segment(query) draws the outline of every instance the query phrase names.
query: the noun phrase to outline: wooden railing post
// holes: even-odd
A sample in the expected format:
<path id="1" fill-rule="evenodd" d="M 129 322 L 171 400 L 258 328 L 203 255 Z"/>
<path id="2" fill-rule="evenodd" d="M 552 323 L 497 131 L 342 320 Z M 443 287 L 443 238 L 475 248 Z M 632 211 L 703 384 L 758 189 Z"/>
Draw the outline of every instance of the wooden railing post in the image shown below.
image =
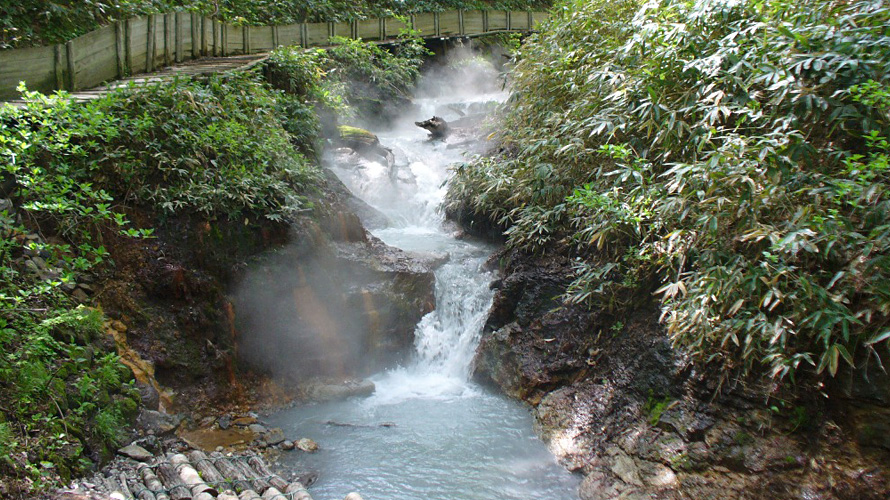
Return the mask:
<path id="1" fill-rule="evenodd" d="M 489 31 L 489 20 L 488 11 L 484 11 L 482 12 L 483 32 L 486 33 Z"/>
<path id="2" fill-rule="evenodd" d="M 433 14 L 434 18 L 434 31 L 436 36 L 440 36 L 441 34 L 440 29 L 440 25 L 439 14 L 440 13 L 436 12 Z"/>
<path id="3" fill-rule="evenodd" d="M 512 12 L 510 11 L 506 11 L 506 24 L 507 24 L 506 28 L 508 31 L 512 30 L 511 22 Z"/>
<path id="4" fill-rule="evenodd" d="M 278 25 L 274 25 L 273 27 L 272 25 L 272 35 L 273 49 L 277 49 L 280 45 L 280 40 L 279 27 Z"/>
<path id="5" fill-rule="evenodd" d="M 63 60 L 63 55 L 64 47 L 60 44 L 54 45 L 54 66 L 55 86 L 55 90 L 64 90 L 65 88 Z"/>
<path id="6" fill-rule="evenodd" d="M 177 12 L 174 14 L 175 26 L 175 59 L 176 63 L 181 63 L 183 60 L 183 38 L 184 38 L 182 18 L 182 12 Z"/>
<path id="7" fill-rule="evenodd" d="M 212 51 L 211 55 L 215 57 L 218 55 L 218 44 L 217 40 L 219 36 L 219 29 L 217 21 L 215 19 L 211 19 L 212 43 Z"/>
<path id="8" fill-rule="evenodd" d="M 164 14 L 164 62 L 165 66 L 169 66 L 174 60 L 173 45 L 174 47 L 175 18 L 171 18 L 171 14 Z"/>
<path id="9" fill-rule="evenodd" d="M 73 41 L 68 41 L 65 45 L 66 49 L 67 65 L 69 85 L 69 90 L 72 91 L 77 90 L 76 65 L 76 56 Z"/>
<path id="10" fill-rule="evenodd" d="M 197 18 L 198 16 L 194 13 L 190 13 L 190 31 L 191 53 L 191 59 L 195 59 L 198 57 L 198 53 L 197 49 L 199 41 L 197 25 L 198 25 Z"/>
<path id="11" fill-rule="evenodd" d="M 465 35 L 464 15 L 463 10 L 459 10 L 458 12 L 459 28 L 459 34 L 461 35 Z"/>
<path id="12" fill-rule="evenodd" d="M 243 54 L 250 54 L 250 27 L 246 25 L 242 27 L 242 38 Z"/>
<path id="13" fill-rule="evenodd" d="M 148 16 L 147 35 L 146 58 L 145 71 L 150 72 L 154 70 L 155 47 L 155 30 L 156 18 L 153 14 Z"/>
<path id="14" fill-rule="evenodd" d="M 126 31 L 125 24 L 119 21 L 115 23 L 115 45 L 117 69 L 117 75 L 119 79 L 127 76 L 128 72 L 126 65 L 126 46 L 125 42 L 126 36 Z"/>

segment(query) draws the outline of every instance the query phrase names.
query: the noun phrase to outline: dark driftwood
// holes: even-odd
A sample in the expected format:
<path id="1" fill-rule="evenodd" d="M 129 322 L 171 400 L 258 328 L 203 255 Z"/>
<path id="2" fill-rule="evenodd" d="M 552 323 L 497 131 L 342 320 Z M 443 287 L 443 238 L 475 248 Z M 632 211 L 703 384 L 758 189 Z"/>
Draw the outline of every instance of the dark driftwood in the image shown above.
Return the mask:
<path id="1" fill-rule="evenodd" d="M 201 477 L 193 466 L 189 462 L 187 457 L 182 454 L 176 454 L 170 457 L 170 461 L 183 481 L 190 489 L 192 493 L 195 497 L 202 493 L 207 493 L 212 497 L 218 496 L 218 491 L 207 484 Z"/>
<path id="2" fill-rule="evenodd" d="M 169 495 L 165 492 L 163 484 L 161 482 L 149 466 L 145 464 L 141 464 L 138 469 L 139 472 L 145 485 L 154 495 L 156 500 L 170 500 Z"/>
<path id="3" fill-rule="evenodd" d="M 217 469 L 229 480 L 234 487 L 234 490 L 239 493 L 249 490 L 252 490 L 252 486 L 246 479 L 241 471 L 227 458 L 218 452 L 213 452 L 211 456 Z"/>
<path id="4" fill-rule="evenodd" d="M 182 480 L 173 465 L 167 462 L 163 462 L 158 465 L 157 472 L 162 481 L 166 487 L 172 500 L 192 500 L 193 496 L 191 490 Z"/>
<path id="5" fill-rule="evenodd" d="M 448 135 L 450 130 L 448 122 L 437 116 L 433 116 L 432 118 L 421 122 L 415 122 L 416 126 L 423 128 L 429 132 L 431 139 L 439 139 L 444 138 Z"/>
<path id="6" fill-rule="evenodd" d="M 252 456 L 247 460 L 253 469 L 257 471 L 259 476 L 267 477 L 272 486 L 281 491 L 286 490 L 288 483 L 281 478 L 270 471 L 260 456 Z"/>

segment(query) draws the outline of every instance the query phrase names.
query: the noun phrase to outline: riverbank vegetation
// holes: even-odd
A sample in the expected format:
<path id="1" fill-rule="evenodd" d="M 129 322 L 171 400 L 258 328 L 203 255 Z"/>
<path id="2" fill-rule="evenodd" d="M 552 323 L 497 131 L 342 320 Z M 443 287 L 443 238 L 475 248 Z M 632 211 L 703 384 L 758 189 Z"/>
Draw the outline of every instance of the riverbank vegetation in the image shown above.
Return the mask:
<path id="1" fill-rule="evenodd" d="M 321 142 L 318 110 L 345 111 L 361 99 L 346 90 L 347 75 L 370 74 L 368 96 L 404 90 L 414 82 L 420 62 L 419 42 L 408 40 L 398 54 L 357 42 L 341 43 L 330 53 L 284 47 L 272 56 L 269 64 L 291 84 L 285 87 L 270 84 L 259 69 L 247 74 L 176 80 L 142 87 L 123 88 L 87 102 L 74 102 L 64 92 L 50 97 L 24 90 L 25 107 L 0 107 L 0 156 L 3 164 L 0 227 L 0 497 L 13 498 L 59 484 L 107 459 L 122 441 L 138 409 L 139 398 L 130 369 L 121 364 L 108 331 L 110 322 L 98 306 L 111 297 L 89 297 L 117 273 L 112 256 L 136 252 L 158 252 L 159 245 L 197 244 L 192 236 L 176 234 L 197 227 L 232 253 L 238 241 L 222 242 L 229 226 L 258 232 L 313 213 L 314 200 L 323 199 L 325 184 L 316 160 Z"/>
<path id="2" fill-rule="evenodd" d="M 655 296 L 661 301 L 662 319 L 673 341 L 726 376 L 760 374 L 779 382 L 793 382 L 804 376 L 830 377 L 851 369 L 881 370 L 890 350 L 890 204 L 887 136 L 890 132 L 890 39 L 886 33 L 890 12 L 885 2 L 815 0 L 610 2 L 578 0 L 559 3 L 549 24 L 522 47 L 512 79 L 514 94 L 499 134 L 506 153 L 461 165 L 450 188 L 448 210 L 502 229 L 512 247 L 533 253 L 571 255 L 576 262 L 572 284 L 564 291 L 564 302 L 605 309 L 621 319 Z"/>
<path id="3" fill-rule="evenodd" d="M 260 0 L 247 2 L 238 0 L 135 0 L 74 2 L 53 0 L 21 0 L 0 5 L 0 49 L 61 43 L 115 21 L 143 15 L 185 10 L 211 16 L 230 23 L 252 25 L 269 25 L 314 22 L 345 21 L 451 10 L 539 10 L 548 8 L 551 2 L 547 0 L 375 0 L 356 3 L 344 0 L 326 0 L 318 2 L 285 2 L 277 0 Z"/>

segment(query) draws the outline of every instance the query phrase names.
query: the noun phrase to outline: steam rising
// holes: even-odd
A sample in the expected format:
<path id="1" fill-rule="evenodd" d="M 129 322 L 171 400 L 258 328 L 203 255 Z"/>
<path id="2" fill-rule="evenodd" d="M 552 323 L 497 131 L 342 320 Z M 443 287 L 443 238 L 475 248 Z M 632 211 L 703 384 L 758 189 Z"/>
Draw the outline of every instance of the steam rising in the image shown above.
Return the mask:
<path id="1" fill-rule="evenodd" d="M 384 146 L 392 148 L 396 159 L 393 167 L 343 151 L 328 151 L 323 161 L 353 193 L 384 214 L 389 222 L 381 227 L 378 216 L 374 234 L 388 244 L 446 260 L 450 255 L 453 261 L 437 271 L 436 301 L 440 310 L 425 316 L 414 331 L 401 332 L 394 324 L 419 305 L 394 302 L 394 296 L 406 301 L 406 273 L 375 269 L 374 258 L 363 241 L 341 241 L 314 255 L 318 242 L 299 241 L 267 257 L 249 271 L 235 292 L 240 357 L 252 365 L 276 376 L 298 379 L 318 375 L 342 378 L 367 375 L 382 368 L 407 363 L 412 372 L 422 365 L 429 375 L 451 380 L 463 386 L 491 297 L 487 284 L 493 276 L 480 269 L 490 250 L 476 245 L 457 241 L 442 231 L 443 219 L 439 210 L 448 176 L 447 165 L 462 160 L 461 149 L 448 148 L 448 144 L 427 142 L 426 132 L 412 123 L 437 114 L 452 122 L 485 111 L 491 102 L 507 97 L 495 66 L 466 46 L 458 46 L 426 68 L 418 86 L 416 103 L 385 129 L 366 123 L 357 124 L 375 132 Z M 404 356 L 416 350 L 413 365 Z M 358 214 L 369 222 L 370 211 Z"/>

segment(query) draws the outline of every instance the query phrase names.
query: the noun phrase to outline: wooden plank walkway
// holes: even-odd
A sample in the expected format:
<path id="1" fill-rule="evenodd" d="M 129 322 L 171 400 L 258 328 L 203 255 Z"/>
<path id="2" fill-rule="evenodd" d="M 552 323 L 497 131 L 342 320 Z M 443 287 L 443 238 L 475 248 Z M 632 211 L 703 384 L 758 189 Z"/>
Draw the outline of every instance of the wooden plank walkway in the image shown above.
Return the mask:
<path id="1" fill-rule="evenodd" d="M 151 74 L 153 78 L 168 78 L 170 72 L 232 71 L 239 68 L 239 57 L 246 56 L 243 65 L 248 65 L 280 46 L 322 47 L 330 43 L 330 37 L 339 36 L 379 43 L 391 43 L 405 26 L 410 26 L 426 38 L 474 37 L 486 34 L 533 30 L 549 16 L 547 12 L 505 11 L 451 11 L 445 12 L 416 14 L 407 19 L 386 18 L 357 20 L 350 22 L 324 22 L 269 26 L 235 26 L 192 13 L 182 12 L 145 16 L 117 22 L 63 43 L 52 46 L 0 50 L 0 101 L 18 99 L 17 87 L 23 80 L 29 89 L 46 93 L 62 89 L 79 93 L 85 100 L 96 94 L 93 90 L 114 81 L 138 81 L 145 76 L 129 77 L 143 73 Z M 202 61 L 196 66 L 181 63 L 195 60 Z M 218 69 L 211 68 L 215 64 L 224 65 Z"/>
<path id="2" fill-rule="evenodd" d="M 75 101 L 87 101 L 98 98 L 111 91 L 122 87 L 146 85 L 174 79 L 178 77 L 190 77 L 206 75 L 217 73 L 229 73 L 248 70 L 268 59 L 269 53 L 256 54 L 222 57 L 209 57 L 188 61 L 159 69 L 155 72 L 140 74 L 113 81 L 103 85 L 89 89 L 73 92 L 69 94 Z M 23 106 L 25 101 L 19 100 L 8 101 L 14 106 Z"/>

